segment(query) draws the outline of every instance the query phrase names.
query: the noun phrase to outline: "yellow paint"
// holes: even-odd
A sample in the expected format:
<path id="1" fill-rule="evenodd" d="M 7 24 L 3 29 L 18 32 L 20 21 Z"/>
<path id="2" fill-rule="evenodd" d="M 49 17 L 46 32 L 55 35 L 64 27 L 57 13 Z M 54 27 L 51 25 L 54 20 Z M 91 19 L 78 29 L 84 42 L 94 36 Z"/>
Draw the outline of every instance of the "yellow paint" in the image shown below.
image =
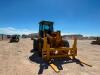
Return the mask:
<path id="1" fill-rule="evenodd" d="M 54 71 L 58 73 L 59 72 L 61 71 L 57 68 L 57 66 L 53 64 L 50 64 L 51 67 Z"/>

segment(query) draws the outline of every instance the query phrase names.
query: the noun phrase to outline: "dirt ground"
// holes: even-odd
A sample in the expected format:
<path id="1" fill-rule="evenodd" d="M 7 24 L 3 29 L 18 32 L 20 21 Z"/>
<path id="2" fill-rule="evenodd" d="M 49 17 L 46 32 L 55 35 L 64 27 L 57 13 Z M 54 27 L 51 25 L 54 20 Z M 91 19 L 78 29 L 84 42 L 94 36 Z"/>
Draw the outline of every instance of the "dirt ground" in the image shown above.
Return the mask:
<path id="1" fill-rule="evenodd" d="M 40 61 L 36 61 L 32 59 L 28 59 L 33 55 L 34 57 L 34 53 L 29 52 L 31 51 L 33 47 L 32 48 L 33 43 L 32 40 L 28 39 L 21 39 L 20 42 L 16 43 L 9 43 L 9 40 L 4 41 L 0 41 L 0 75 L 36 75 L 40 74 L 41 70 L 42 71 L 42 75 L 100 75 L 100 45 L 92 45 L 90 44 L 91 40 L 78 40 L 78 54 L 77 59 L 78 59 L 84 62 L 93 66 L 94 67 L 90 67 L 86 65 L 83 65 L 83 66 L 79 64 L 74 62 L 63 64 L 61 64 L 62 68 L 64 70 L 60 70 L 60 73 L 56 73 L 49 65 L 48 68 L 49 69 L 43 69 L 43 71 L 40 69 L 42 69 L 41 66 L 42 61 L 40 60 L 36 57 L 35 59 L 37 59 Z M 70 44 L 72 44 L 72 42 L 70 39 Z M 42 66 L 44 65 L 43 63 Z"/>

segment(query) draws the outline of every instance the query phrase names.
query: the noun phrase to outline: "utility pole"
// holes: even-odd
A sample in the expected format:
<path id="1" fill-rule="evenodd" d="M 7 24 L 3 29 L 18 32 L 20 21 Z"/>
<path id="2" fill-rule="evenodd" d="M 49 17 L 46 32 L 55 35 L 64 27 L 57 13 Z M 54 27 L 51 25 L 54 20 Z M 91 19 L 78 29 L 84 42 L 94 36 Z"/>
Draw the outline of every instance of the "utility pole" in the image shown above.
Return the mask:
<path id="1" fill-rule="evenodd" d="M 3 33 L 2 35 L 2 41 L 3 39 Z"/>

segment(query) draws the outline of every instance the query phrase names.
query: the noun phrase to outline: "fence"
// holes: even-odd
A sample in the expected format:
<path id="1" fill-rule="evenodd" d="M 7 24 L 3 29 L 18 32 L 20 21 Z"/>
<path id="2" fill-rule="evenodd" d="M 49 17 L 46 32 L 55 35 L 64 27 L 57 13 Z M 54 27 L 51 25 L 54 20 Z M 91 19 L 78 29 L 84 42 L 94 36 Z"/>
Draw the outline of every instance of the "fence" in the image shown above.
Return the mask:
<path id="1" fill-rule="evenodd" d="M 8 38 L 8 36 L 4 34 L 0 34 L 0 41 L 3 40 L 7 40 Z"/>

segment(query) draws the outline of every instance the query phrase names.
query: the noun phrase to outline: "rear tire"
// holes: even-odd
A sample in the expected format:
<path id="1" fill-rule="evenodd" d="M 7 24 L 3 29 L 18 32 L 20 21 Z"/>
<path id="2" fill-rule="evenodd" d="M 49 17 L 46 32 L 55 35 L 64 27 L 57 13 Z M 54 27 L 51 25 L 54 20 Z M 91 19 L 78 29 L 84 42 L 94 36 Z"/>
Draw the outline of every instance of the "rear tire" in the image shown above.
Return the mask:
<path id="1" fill-rule="evenodd" d="M 10 43 L 12 43 L 12 40 L 10 40 Z"/>
<path id="2" fill-rule="evenodd" d="M 19 42 L 19 39 L 16 39 L 16 42 Z"/>
<path id="3" fill-rule="evenodd" d="M 67 40 L 63 40 L 64 47 L 68 47 L 69 49 L 70 46 L 68 41 Z"/>

